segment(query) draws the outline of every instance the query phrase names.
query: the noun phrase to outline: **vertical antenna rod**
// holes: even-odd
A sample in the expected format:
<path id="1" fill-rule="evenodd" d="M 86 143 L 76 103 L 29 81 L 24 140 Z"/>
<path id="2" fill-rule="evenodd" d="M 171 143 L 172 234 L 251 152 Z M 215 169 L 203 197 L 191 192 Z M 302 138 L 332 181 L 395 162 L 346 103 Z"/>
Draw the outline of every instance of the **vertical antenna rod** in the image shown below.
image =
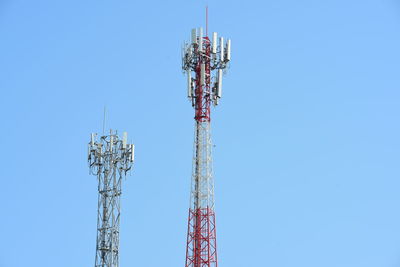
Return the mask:
<path id="1" fill-rule="evenodd" d="M 131 170 L 134 159 L 134 144 L 127 144 L 127 135 L 125 132 L 122 139 L 117 134 L 110 129 L 110 134 L 101 136 L 98 141 L 96 133 L 92 133 L 88 147 L 88 161 L 90 173 L 96 176 L 98 180 L 98 204 L 97 227 L 96 253 L 95 260 L 95 267 L 119 267 L 119 253 L 120 199 L 122 191 L 122 178 Z"/>
<path id="2" fill-rule="evenodd" d="M 214 204 L 214 181 L 212 173 L 212 147 L 210 129 L 211 113 L 210 109 L 211 103 L 217 106 L 222 95 L 222 70 L 228 66 L 230 59 L 230 39 L 225 45 L 222 37 L 218 45 L 217 33 L 213 33 L 212 42 L 208 36 L 208 8 L 206 8 L 206 37 L 202 33 L 202 28 L 192 29 L 192 39 L 190 43 L 185 43 L 183 50 L 182 67 L 187 74 L 188 97 L 195 111 L 195 131 L 191 186 L 190 202 L 186 252 L 186 267 L 217 267 L 217 257 L 216 228 Z"/>
<path id="3" fill-rule="evenodd" d="M 106 120 L 107 109 L 106 111 L 106 106 L 104 106 L 104 110 L 103 121 L 103 129 L 102 133 L 104 136 L 105 132 Z"/>
<path id="4" fill-rule="evenodd" d="M 206 6 L 206 35 L 208 38 L 208 6 Z"/>

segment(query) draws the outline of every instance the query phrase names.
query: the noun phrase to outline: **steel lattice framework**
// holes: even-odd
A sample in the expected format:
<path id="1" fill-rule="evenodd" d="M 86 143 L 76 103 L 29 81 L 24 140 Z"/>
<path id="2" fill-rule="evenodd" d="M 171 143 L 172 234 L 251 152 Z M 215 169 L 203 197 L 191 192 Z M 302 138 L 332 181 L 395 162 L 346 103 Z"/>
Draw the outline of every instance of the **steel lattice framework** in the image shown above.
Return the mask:
<path id="1" fill-rule="evenodd" d="M 125 132 L 122 139 L 115 133 L 111 130 L 109 135 L 101 136 L 99 141 L 97 141 L 97 134 L 92 134 L 88 150 L 88 161 L 91 174 L 96 175 L 98 180 L 98 202 L 97 233 L 95 267 L 119 267 L 119 237 L 120 215 L 121 207 L 120 202 L 122 179 L 132 168 L 134 157 L 134 144 L 127 144 L 127 135 Z"/>
<path id="2" fill-rule="evenodd" d="M 190 99 L 195 110 L 195 130 L 194 149 L 191 185 L 190 206 L 189 211 L 186 254 L 186 267 L 217 267 L 216 223 L 214 205 L 214 182 L 212 172 L 212 145 L 210 131 L 211 112 L 210 111 L 211 103 L 217 105 L 221 97 L 222 83 L 222 70 L 226 68 L 230 59 L 230 40 L 224 45 L 223 38 L 220 38 L 219 45 L 217 45 L 217 34 L 213 32 L 213 37 L 212 44 L 207 34 L 203 37 L 201 28 L 192 30 L 192 40 L 190 44 L 185 43 L 182 55 L 182 67 L 188 76 L 188 98 Z"/>

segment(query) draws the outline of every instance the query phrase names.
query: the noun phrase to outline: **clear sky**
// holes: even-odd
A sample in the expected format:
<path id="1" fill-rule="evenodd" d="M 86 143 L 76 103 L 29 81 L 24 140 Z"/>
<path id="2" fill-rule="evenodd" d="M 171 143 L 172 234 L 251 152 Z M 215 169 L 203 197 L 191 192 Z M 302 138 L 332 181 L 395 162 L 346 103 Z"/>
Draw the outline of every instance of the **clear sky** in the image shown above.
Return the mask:
<path id="1" fill-rule="evenodd" d="M 41 0 L 0 0 L 0 72 L 1 164 L 0 267 L 78 267 L 94 265 L 97 203 L 97 180 L 87 172 L 86 151 L 90 132 L 101 132 L 104 104 L 109 110 L 108 127 L 128 132 L 136 147 L 137 158 L 133 174 L 123 183 L 120 267 L 184 266 L 193 136 L 193 111 L 186 98 L 186 80 L 181 71 L 180 49 L 182 42 L 189 39 L 191 27 L 204 26 L 204 6 L 209 5 L 209 29 L 232 39 L 232 63 L 224 82 L 224 95 L 220 106 L 212 111 L 219 267 L 394 267 L 400 265 L 400 3 L 396 0 L 347 0 L 215 1 Z"/>

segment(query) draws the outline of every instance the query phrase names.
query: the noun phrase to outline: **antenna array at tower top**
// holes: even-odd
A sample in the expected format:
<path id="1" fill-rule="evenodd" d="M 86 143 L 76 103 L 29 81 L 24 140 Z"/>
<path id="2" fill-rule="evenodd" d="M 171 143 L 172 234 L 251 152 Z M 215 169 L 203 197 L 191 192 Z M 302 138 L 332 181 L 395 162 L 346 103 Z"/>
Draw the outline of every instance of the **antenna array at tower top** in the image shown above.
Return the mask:
<path id="1" fill-rule="evenodd" d="M 231 41 L 229 38 L 225 43 L 223 37 L 218 38 L 218 34 L 213 32 L 211 42 L 208 36 L 203 36 L 203 31 L 202 27 L 197 29 L 192 29 L 190 43 L 185 42 L 182 51 L 182 68 L 187 74 L 187 95 L 194 105 L 194 98 L 199 97 L 199 93 L 209 94 L 211 100 L 213 101 L 214 105 L 218 104 L 219 100 L 222 96 L 222 70 L 227 67 L 231 59 Z M 210 88 L 203 88 L 206 90 L 194 90 L 199 87 L 205 87 L 207 84 L 207 79 L 210 85 L 211 84 Z M 193 72 L 198 75 L 192 76 Z M 215 69 L 216 73 L 212 73 Z"/>

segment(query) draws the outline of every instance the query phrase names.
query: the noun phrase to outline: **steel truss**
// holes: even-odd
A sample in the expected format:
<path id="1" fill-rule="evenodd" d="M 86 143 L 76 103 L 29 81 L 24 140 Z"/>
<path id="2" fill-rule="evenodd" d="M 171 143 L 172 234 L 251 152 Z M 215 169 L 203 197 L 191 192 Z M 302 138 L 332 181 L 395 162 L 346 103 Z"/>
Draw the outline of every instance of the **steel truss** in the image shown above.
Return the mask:
<path id="1" fill-rule="evenodd" d="M 214 200 L 214 182 L 212 174 L 212 155 L 211 150 L 212 146 L 210 134 L 210 121 L 196 121 L 193 164 L 191 188 L 191 206 L 189 209 L 188 230 L 187 239 L 186 262 L 185 266 L 189 267 L 204 267 L 217 266 L 216 221 L 215 223 Z"/>
<path id="2" fill-rule="evenodd" d="M 88 160 L 91 174 L 96 175 L 98 180 L 98 205 L 97 228 L 96 254 L 95 259 L 95 267 L 119 267 L 119 242 L 121 205 L 120 198 L 122 191 L 122 180 L 131 169 L 133 163 L 134 145 L 126 143 L 126 133 L 121 140 L 117 134 L 110 131 L 110 135 L 101 136 L 98 143 L 93 133 L 92 138 L 89 144 L 89 151 Z"/>
<path id="3" fill-rule="evenodd" d="M 217 105 L 221 97 L 222 79 L 222 70 L 226 68 L 230 60 L 230 39 L 226 45 L 226 50 L 222 38 L 217 46 L 217 34 L 213 32 L 213 40 L 212 45 L 208 36 L 203 36 L 201 28 L 192 30 L 192 38 L 191 43 L 185 43 L 182 52 L 182 68 L 187 73 L 188 81 L 188 98 L 190 99 L 195 110 L 195 132 L 193 164 L 191 183 L 191 202 L 189 210 L 186 255 L 185 267 L 217 267 L 216 221 L 214 208 L 214 180 L 212 174 L 212 147 L 210 130 L 211 112 L 211 104 Z"/>

